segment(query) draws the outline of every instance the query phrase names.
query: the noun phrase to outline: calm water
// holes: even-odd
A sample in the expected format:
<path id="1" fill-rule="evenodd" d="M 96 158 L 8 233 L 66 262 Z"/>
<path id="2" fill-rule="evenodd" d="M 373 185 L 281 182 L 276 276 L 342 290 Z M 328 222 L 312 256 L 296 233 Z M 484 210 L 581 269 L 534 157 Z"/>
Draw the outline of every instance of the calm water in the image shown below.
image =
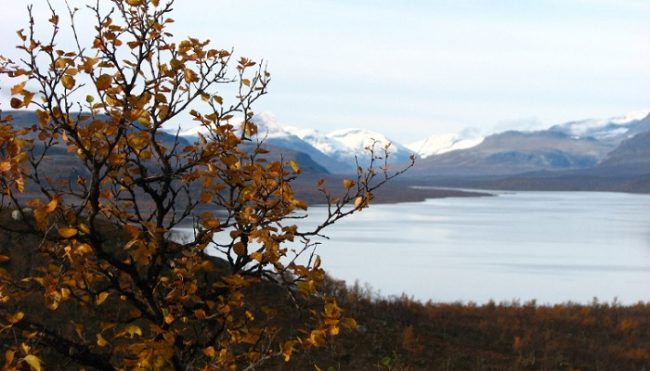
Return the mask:
<path id="1" fill-rule="evenodd" d="M 541 304 L 571 301 L 585 303 L 596 297 L 601 301 L 612 301 L 615 297 L 621 303 L 634 303 L 640 300 L 650 301 L 650 196 L 611 193 L 563 192 L 517 192 L 513 193 L 498 193 L 498 197 L 435 199 L 420 203 L 408 203 L 392 205 L 376 205 L 333 226 L 327 232 L 329 238 L 318 250 L 325 268 L 334 276 L 352 283 L 356 280 L 368 284 L 383 295 L 399 295 L 403 293 L 421 300 L 478 302 L 538 299 Z M 313 207 L 306 225 L 322 218 L 324 209 Z"/>
<path id="2" fill-rule="evenodd" d="M 366 284 L 384 296 L 405 294 L 424 301 L 449 302 L 525 301 L 536 299 L 540 303 L 580 302 L 587 303 L 595 299 L 611 302 L 615 299 L 627 304 L 650 300 L 650 195 L 579 192 L 496 192 L 497 197 L 435 199 L 424 202 L 387 205 L 375 205 L 332 226 L 324 232 L 331 238 L 323 242 L 316 252 L 321 256 L 324 268 L 334 277 L 352 283 Z M 299 221 L 304 228 L 322 219 L 326 211 L 321 207 L 311 207 L 309 219 Z"/>

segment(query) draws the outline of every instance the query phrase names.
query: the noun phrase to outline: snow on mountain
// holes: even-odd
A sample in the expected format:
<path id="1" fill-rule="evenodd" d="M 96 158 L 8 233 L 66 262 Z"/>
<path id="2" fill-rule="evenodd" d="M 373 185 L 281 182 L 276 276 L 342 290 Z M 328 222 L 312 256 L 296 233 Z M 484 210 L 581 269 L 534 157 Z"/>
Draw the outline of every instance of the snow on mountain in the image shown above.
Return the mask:
<path id="1" fill-rule="evenodd" d="M 285 138 L 286 137 L 294 136 L 295 128 L 284 126 L 278 123 L 276 117 L 270 113 L 264 112 L 263 113 L 257 114 L 252 118 L 252 122 L 258 126 L 258 130 L 257 139 Z M 197 137 L 199 133 L 204 133 L 207 131 L 205 127 L 200 125 L 181 132 L 179 136 L 188 137 Z M 236 117 L 229 120 L 228 123 L 236 126 L 242 122 L 242 117 Z"/>
<path id="2" fill-rule="evenodd" d="M 638 122 L 649 115 L 650 111 L 639 111 L 641 112 L 630 113 L 622 116 L 605 119 L 590 119 L 570 122 L 563 124 L 553 126 L 549 130 L 557 132 L 561 132 L 577 138 L 593 138 L 599 140 L 622 140 L 626 138 L 625 134 Z"/>
<path id="3" fill-rule="evenodd" d="M 296 128 L 293 131 L 296 135 L 322 152 L 326 154 L 331 155 L 343 150 L 343 148 L 340 142 L 314 129 L 302 129 Z"/>
<path id="4" fill-rule="evenodd" d="M 270 113 L 264 112 L 263 113 L 257 114 L 252 118 L 252 122 L 256 124 L 258 128 L 258 132 L 256 139 L 260 140 L 278 138 L 285 138 L 293 136 L 299 137 L 294 133 L 299 129 L 282 125 L 278 123 L 276 117 Z M 181 132 L 179 136 L 186 137 L 197 137 L 199 133 L 204 133 L 208 130 L 204 127 L 200 125 Z M 228 123 L 236 126 L 241 123 L 242 119 L 241 117 L 236 117 L 229 120 Z"/>
<path id="5" fill-rule="evenodd" d="M 402 162 L 407 161 L 412 152 L 407 148 L 400 144 L 388 138 L 383 134 L 369 130 L 363 129 L 343 129 L 328 133 L 326 137 L 339 144 L 338 148 L 329 154 L 343 160 L 354 161 L 355 155 L 362 159 L 370 154 L 365 149 L 376 142 L 377 146 L 375 149 L 377 155 L 382 155 L 381 151 L 383 147 L 390 143 L 388 151 L 394 162 Z"/>
<path id="6" fill-rule="evenodd" d="M 392 143 L 389 149 L 391 162 L 407 162 L 412 152 L 423 158 L 435 156 L 458 150 L 470 149 L 483 144 L 485 137 L 476 130 L 467 129 L 458 133 L 437 135 L 403 146 L 380 133 L 365 129 L 346 129 L 325 133 L 312 129 L 306 129 L 281 124 L 271 113 L 262 113 L 254 116 L 253 120 L 258 126 L 257 139 L 264 140 L 270 145 L 293 150 L 308 154 L 313 160 L 335 173 L 354 171 L 357 157 L 362 164 L 367 164 L 368 154 L 365 148 L 376 141 L 380 150 L 385 144 Z M 639 132 L 648 131 L 650 126 L 649 110 L 612 118 L 575 121 L 553 126 L 544 132 L 555 133 L 571 137 L 576 140 L 596 141 L 613 148 L 621 142 Z M 183 136 L 195 138 L 204 128 L 200 126 L 180 133 Z M 231 120 L 233 124 L 242 120 L 240 118 Z"/>
<path id="7" fill-rule="evenodd" d="M 339 144 L 331 140 L 314 129 L 304 129 L 280 124 L 272 114 L 268 113 L 262 113 L 254 116 L 252 121 L 257 125 L 258 129 L 257 140 L 263 140 L 268 144 L 297 150 L 307 154 L 318 163 L 324 166 L 332 173 L 346 173 L 354 170 L 354 165 L 341 160 L 330 154 L 338 150 Z"/>
<path id="8" fill-rule="evenodd" d="M 255 115 L 252 120 L 258 126 L 258 133 L 254 139 L 262 140 L 271 145 L 289 148 L 307 153 L 311 157 L 329 170 L 336 173 L 352 171 L 356 168 L 355 156 L 358 156 L 361 163 L 367 163 L 368 152 L 364 149 L 376 140 L 380 150 L 387 144 L 391 143 L 389 150 L 391 162 L 407 162 L 411 152 L 407 148 L 391 140 L 382 134 L 373 131 L 362 129 L 349 129 L 339 130 L 329 133 L 323 133 L 317 130 L 300 128 L 281 124 L 272 114 L 266 112 Z M 200 132 L 205 132 L 205 127 L 200 126 L 181 132 L 181 136 L 196 138 Z M 241 121 L 233 119 L 232 123 Z M 377 151 L 376 155 L 383 155 Z"/>
<path id="9" fill-rule="evenodd" d="M 206 129 L 202 126 L 201 125 L 185 130 L 179 132 L 179 136 L 182 137 L 192 140 L 196 139 L 200 133 L 202 134 L 206 132 Z"/>
<path id="10" fill-rule="evenodd" d="M 425 139 L 408 144 L 406 147 L 413 151 L 423 158 L 456 150 L 471 148 L 478 145 L 483 142 L 484 137 L 480 136 L 473 136 L 465 137 L 461 134 L 457 134 L 447 133 L 449 134 L 434 135 Z"/>
<path id="11" fill-rule="evenodd" d="M 280 124 L 277 120 L 275 116 L 270 113 L 264 112 L 253 116 L 252 122 L 256 124 L 258 128 L 258 136 L 260 139 L 269 138 L 279 138 L 286 137 L 296 135 L 292 133 L 291 127 L 287 127 Z"/>
<path id="12" fill-rule="evenodd" d="M 392 143 L 389 149 L 390 157 L 395 162 L 407 161 L 411 153 L 408 149 L 380 133 L 364 129 L 344 129 L 326 133 L 313 129 L 304 129 L 280 124 L 274 116 L 266 113 L 255 116 L 253 120 L 258 126 L 259 136 L 267 135 L 268 138 L 277 138 L 294 136 L 309 144 L 334 160 L 347 163 L 350 167 L 354 168 L 356 155 L 363 163 L 368 154 L 365 148 L 376 140 L 381 149 L 385 144 Z"/>
<path id="13" fill-rule="evenodd" d="M 630 123 L 634 121 L 639 121 L 645 118 L 649 115 L 650 115 L 650 110 L 643 110 L 641 111 L 640 111 L 629 113 L 623 116 L 613 118 L 611 121 L 618 124 L 626 124 Z"/>

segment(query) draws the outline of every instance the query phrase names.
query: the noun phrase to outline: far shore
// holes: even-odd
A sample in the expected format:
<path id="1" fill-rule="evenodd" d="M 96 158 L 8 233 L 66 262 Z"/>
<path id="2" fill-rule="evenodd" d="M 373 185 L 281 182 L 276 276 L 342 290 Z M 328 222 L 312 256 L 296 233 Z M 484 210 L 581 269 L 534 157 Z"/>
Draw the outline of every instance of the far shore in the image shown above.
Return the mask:
<path id="1" fill-rule="evenodd" d="M 413 184 L 407 180 L 393 179 L 378 189 L 374 194 L 374 198 L 371 204 L 391 204 L 409 202 L 422 202 L 428 199 L 446 198 L 455 197 L 491 197 L 495 194 L 479 191 L 472 191 L 443 187 L 438 188 L 430 187 L 420 187 Z M 324 197 L 318 190 L 316 186 L 317 179 L 310 177 L 299 177 L 293 184 L 295 190 L 298 198 L 305 201 L 310 205 L 321 205 L 325 203 Z M 343 177 L 337 176 L 331 176 L 326 179 L 325 187 L 330 191 L 333 196 L 339 195 L 344 191 L 341 184 Z"/>

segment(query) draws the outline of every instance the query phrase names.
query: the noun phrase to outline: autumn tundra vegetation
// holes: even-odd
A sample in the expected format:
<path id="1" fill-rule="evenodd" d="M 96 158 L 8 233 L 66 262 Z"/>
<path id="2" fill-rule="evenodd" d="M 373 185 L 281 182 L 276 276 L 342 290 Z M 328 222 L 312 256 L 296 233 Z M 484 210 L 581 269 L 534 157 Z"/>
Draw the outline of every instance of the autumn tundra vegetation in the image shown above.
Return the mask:
<path id="1" fill-rule="evenodd" d="M 168 31 L 174 1 L 144 0 L 111 0 L 91 3 L 84 9 L 50 7 L 50 19 L 35 19 L 30 6 L 26 27 L 18 32 L 20 58 L 13 60 L 0 56 L 0 76 L 11 88 L 10 113 L 0 116 L 0 346 L 3 369 L 177 369 L 478 369 L 641 368 L 649 365 L 650 329 L 648 306 L 622 307 L 611 305 L 537 307 L 533 305 L 491 305 L 481 306 L 420 304 L 406 298 L 382 299 L 327 277 L 316 252 L 314 238 L 331 224 L 370 205 L 375 191 L 413 165 L 388 169 L 389 147 L 368 147 L 369 165 L 352 177 L 333 184 L 320 180 L 312 185 L 330 212 L 315 229 L 304 231 L 295 224 L 306 212 L 307 204 L 296 197 L 293 184 L 302 171 L 297 161 L 270 154 L 253 120 L 252 105 L 266 93 L 271 77 L 263 65 L 194 37 L 176 41 Z M 189 121 L 205 127 L 197 142 L 189 144 L 165 130 Z M 191 224 L 195 234 L 179 239 L 171 237 L 176 227 Z M 35 113 L 33 122 L 17 122 L 12 115 L 27 110 Z M 80 28 L 76 18 L 88 16 L 94 23 L 92 31 Z"/>

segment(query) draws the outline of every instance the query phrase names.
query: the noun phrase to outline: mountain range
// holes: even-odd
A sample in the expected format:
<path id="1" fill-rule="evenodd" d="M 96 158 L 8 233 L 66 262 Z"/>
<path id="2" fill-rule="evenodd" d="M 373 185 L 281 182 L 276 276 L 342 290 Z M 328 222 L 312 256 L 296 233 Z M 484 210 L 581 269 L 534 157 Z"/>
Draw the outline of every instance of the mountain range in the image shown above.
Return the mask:
<path id="1" fill-rule="evenodd" d="M 633 175 L 650 174 L 650 153 L 646 136 L 650 129 L 650 115 L 649 114 L 604 120 L 583 120 L 553 126 L 546 130 L 532 131 L 508 131 L 491 135 L 483 139 L 481 143 L 473 147 L 449 152 L 424 158 L 417 164 L 415 175 L 430 179 L 451 178 L 486 177 L 494 179 L 495 177 L 534 176 L 538 179 L 572 175 L 579 181 L 579 176 L 586 175 L 612 178 L 624 175 Z"/>
<path id="2" fill-rule="evenodd" d="M 411 154 L 417 155 L 416 166 L 404 175 L 401 182 L 420 185 L 507 189 L 602 190 L 620 190 L 650 193 L 650 114 L 646 113 L 607 119 L 573 121 L 556 125 L 544 130 L 530 131 L 508 131 L 480 137 L 475 131 L 466 130 L 456 134 L 432 136 L 414 143 L 402 145 L 380 133 L 364 129 L 345 129 L 326 133 L 311 129 L 304 129 L 280 124 L 271 114 L 258 114 L 253 119 L 258 127 L 258 134 L 251 140 L 263 141 L 273 158 L 293 159 L 300 163 L 304 172 L 318 176 L 327 174 L 343 176 L 355 172 L 357 164 L 367 166 L 368 156 L 363 149 L 376 141 L 381 148 L 390 142 L 388 162 L 397 168 L 408 161 Z M 64 148 L 56 147 L 52 153 L 53 172 L 75 175 L 77 165 Z M 34 112 L 4 112 L 14 116 L 14 124 L 19 126 L 30 125 L 35 121 Z M 189 143 L 195 140 L 204 128 L 194 128 L 180 133 L 182 142 Z M 162 135 L 161 139 L 173 141 L 174 135 Z"/>
<path id="3" fill-rule="evenodd" d="M 382 147 L 390 143 L 389 163 L 402 163 L 408 161 L 413 151 L 380 133 L 364 129 L 346 129 L 325 133 L 312 129 L 304 129 L 280 124 L 273 115 L 266 113 L 255 115 L 252 120 L 258 127 L 258 134 L 252 139 L 262 141 L 267 145 L 303 152 L 309 156 L 315 161 L 325 167 L 330 173 L 341 174 L 355 172 L 357 160 L 361 166 L 366 165 L 369 159 L 365 148 L 371 145 L 375 141 Z M 198 127 L 179 133 L 190 141 L 195 139 L 198 133 L 205 131 L 205 127 Z"/>
<path id="4" fill-rule="evenodd" d="M 356 160 L 361 165 L 367 164 L 367 156 L 363 149 L 376 140 L 381 146 L 391 142 L 389 162 L 393 164 L 405 163 L 412 152 L 418 157 L 415 168 L 408 173 L 407 177 L 418 184 L 464 186 L 468 187 L 546 189 L 545 184 L 554 184 L 553 188 L 584 189 L 579 183 L 590 177 L 596 179 L 594 189 L 609 189 L 625 178 L 626 184 L 630 184 L 630 177 L 650 177 L 650 116 L 648 112 L 612 118 L 574 121 L 556 125 L 544 130 L 530 131 L 517 131 L 513 130 L 482 136 L 471 130 L 465 130 L 459 133 L 432 136 L 413 143 L 402 145 L 380 133 L 363 129 L 346 129 L 325 133 L 312 129 L 304 129 L 280 124 L 271 114 L 260 114 L 253 118 L 259 129 L 257 138 L 282 151 L 302 153 L 332 174 L 343 174 L 353 172 L 356 167 Z M 191 140 L 201 130 L 193 129 L 180 134 Z M 640 191 L 650 192 L 650 187 L 642 183 Z"/>

